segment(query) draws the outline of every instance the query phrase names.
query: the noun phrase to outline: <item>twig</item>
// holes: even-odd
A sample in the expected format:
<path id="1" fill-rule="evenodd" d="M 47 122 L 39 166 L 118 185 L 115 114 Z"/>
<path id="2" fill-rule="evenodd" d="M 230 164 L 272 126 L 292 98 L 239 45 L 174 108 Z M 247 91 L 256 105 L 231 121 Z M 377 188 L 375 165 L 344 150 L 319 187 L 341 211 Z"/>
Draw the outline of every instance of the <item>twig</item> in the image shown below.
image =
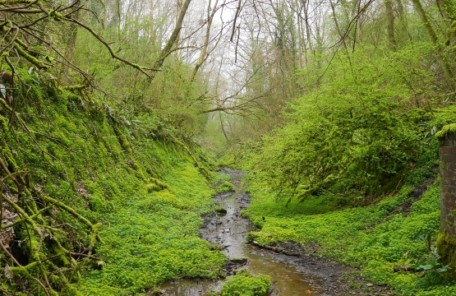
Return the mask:
<path id="1" fill-rule="evenodd" d="M 28 272 L 26 267 L 21 265 L 17 260 L 9 251 L 3 244 L 0 239 L 0 247 L 3 251 L 6 255 L 7 254 L 16 265 L 21 268 L 22 271 L 24 271 L 24 273 L 32 279 L 36 281 L 46 292 L 47 295 L 49 295 L 47 287 L 37 278 L 34 277 Z"/>

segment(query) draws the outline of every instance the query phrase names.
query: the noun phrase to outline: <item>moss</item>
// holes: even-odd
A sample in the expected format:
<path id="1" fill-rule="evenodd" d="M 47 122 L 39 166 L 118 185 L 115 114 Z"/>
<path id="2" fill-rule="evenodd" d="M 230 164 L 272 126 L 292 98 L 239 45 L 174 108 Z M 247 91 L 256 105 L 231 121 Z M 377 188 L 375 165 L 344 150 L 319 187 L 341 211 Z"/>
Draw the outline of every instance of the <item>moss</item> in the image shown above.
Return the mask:
<path id="1" fill-rule="evenodd" d="M 2 153 L 5 158 L 6 162 L 6 164 L 9 168 L 10 172 L 13 173 L 17 172 L 19 169 L 19 168 L 10 148 L 6 147 L 3 150 L 2 148 Z"/>
<path id="2" fill-rule="evenodd" d="M 38 68 L 41 69 L 46 69 L 50 67 L 41 61 L 30 54 L 23 48 L 24 44 L 23 42 L 19 42 L 19 39 L 16 39 L 15 43 L 14 41 L 14 46 L 15 48 L 21 56 L 34 65 Z"/>
<path id="3" fill-rule="evenodd" d="M 440 131 L 435 134 L 435 137 L 440 141 L 444 141 L 449 134 L 456 135 L 456 123 L 452 123 L 452 124 L 445 125 Z"/>
<path id="4" fill-rule="evenodd" d="M 456 275 L 456 239 L 454 238 L 449 237 L 448 234 L 441 231 L 438 236 L 437 241 L 436 243 L 441 262 L 446 265 L 447 265 L 452 269 L 453 275 Z"/>
<path id="5" fill-rule="evenodd" d="M 63 87 L 64 90 L 74 91 L 77 90 L 81 90 L 85 88 L 86 88 L 86 86 L 81 84 L 76 84 L 74 85 L 68 85 Z"/>
<path id="6" fill-rule="evenodd" d="M 168 186 L 163 182 L 155 178 L 150 178 L 150 183 L 146 184 L 146 191 L 150 193 L 156 191 L 160 191 L 168 188 Z"/>
<path id="7" fill-rule="evenodd" d="M 120 131 L 119 127 L 115 126 L 114 129 L 114 131 L 121 146 L 128 154 L 132 154 L 133 152 L 130 142 L 129 142 L 124 134 Z"/>
<path id="8" fill-rule="evenodd" d="M 235 191 L 235 187 L 231 182 L 227 181 L 223 181 L 217 189 L 218 192 L 228 192 Z"/>
<path id="9" fill-rule="evenodd" d="M 155 287 L 159 282 L 182 277 L 199 277 L 214 278 L 218 276 L 225 260 L 223 253 L 214 249 L 198 235 L 202 221 L 201 215 L 211 210 L 213 191 L 188 154 L 193 152 L 191 147 L 183 148 L 168 139 L 150 138 L 148 122 L 159 119 L 148 119 L 151 114 L 141 115 L 146 117 L 132 125 L 109 118 L 106 109 L 94 100 L 82 100 L 65 90 L 54 90 L 56 86 L 40 81 L 46 79 L 41 73 L 33 74 L 18 69 L 18 74 L 28 89 L 17 91 L 16 117 L 0 114 L 0 156 L 14 172 L 14 177 L 18 179 L 27 177 L 32 194 L 25 190 L 19 203 L 27 202 L 23 209 L 32 222 L 21 217 L 15 226 L 17 238 L 25 243 L 12 248 L 25 268 L 18 267 L 8 256 L 0 255 L 2 265 L 8 264 L 14 271 L 14 278 L 1 285 L 0 292 L 20 295 L 20 290 L 37 292 L 41 288 L 34 278 L 49 284 L 62 295 L 76 295 L 77 289 L 86 295 L 133 295 Z M 0 167 L 0 179 L 4 177 L 0 193 L 13 194 L 19 192 L 12 178 L 6 178 Z"/>
<path id="10" fill-rule="evenodd" d="M 0 128 L 5 131 L 6 131 L 8 126 L 9 120 L 5 117 L 1 115 L 0 116 Z"/>
<path id="11" fill-rule="evenodd" d="M 271 287 L 271 279 L 267 276 L 264 275 L 254 276 L 243 270 L 234 276 L 228 278 L 225 283 L 222 289 L 221 294 L 223 296 L 263 296 L 268 295 Z"/>
<path id="12" fill-rule="evenodd" d="M 231 182 L 231 176 L 227 174 L 222 172 L 218 172 L 214 174 L 212 178 L 213 186 L 215 189 L 217 193 L 219 193 L 235 191 L 235 187 L 234 186 Z"/>

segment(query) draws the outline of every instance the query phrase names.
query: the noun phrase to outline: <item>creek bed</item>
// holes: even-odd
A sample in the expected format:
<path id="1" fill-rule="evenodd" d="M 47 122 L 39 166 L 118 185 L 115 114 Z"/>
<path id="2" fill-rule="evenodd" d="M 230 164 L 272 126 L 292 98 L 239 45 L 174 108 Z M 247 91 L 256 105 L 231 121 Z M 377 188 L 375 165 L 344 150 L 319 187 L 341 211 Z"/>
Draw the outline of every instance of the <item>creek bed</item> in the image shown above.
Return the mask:
<path id="1" fill-rule="evenodd" d="M 231 274 L 245 268 L 253 274 L 265 274 L 271 277 L 274 287 L 271 295 L 299 296 L 322 295 L 323 279 L 317 275 L 313 275 L 300 268 L 300 258 L 270 251 L 246 243 L 245 236 L 254 228 L 250 222 L 241 216 L 241 211 L 248 206 L 250 199 L 249 195 L 241 189 L 242 172 L 228 169 L 224 171 L 230 175 L 237 192 L 230 192 L 217 195 L 215 199 L 221 211 L 209 216 L 201 232 L 202 237 L 211 242 L 219 244 L 226 254 L 229 261 L 226 273 Z M 162 287 L 162 295 L 189 296 L 204 295 L 212 291 L 219 292 L 223 284 L 222 281 L 196 280 L 179 280 L 168 283 Z"/>

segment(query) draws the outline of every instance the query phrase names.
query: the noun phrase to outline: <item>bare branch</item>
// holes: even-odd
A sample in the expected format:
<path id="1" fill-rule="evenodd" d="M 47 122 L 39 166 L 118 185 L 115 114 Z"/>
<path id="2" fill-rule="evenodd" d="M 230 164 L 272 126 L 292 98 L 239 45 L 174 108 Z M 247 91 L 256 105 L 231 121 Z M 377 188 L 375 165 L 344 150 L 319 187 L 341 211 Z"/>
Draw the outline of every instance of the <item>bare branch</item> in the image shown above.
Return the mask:
<path id="1" fill-rule="evenodd" d="M 124 63 L 136 69 L 141 72 L 149 78 L 153 77 L 152 76 L 144 70 L 144 68 L 127 60 L 116 55 L 108 43 L 99 35 L 92 29 L 86 25 L 74 19 L 65 16 L 65 20 L 78 24 L 79 26 L 83 28 L 87 31 L 100 42 L 107 48 L 111 56 L 111 57 Z M 160 71 L 155 67 L 147 70 L 156 71 Z"/>

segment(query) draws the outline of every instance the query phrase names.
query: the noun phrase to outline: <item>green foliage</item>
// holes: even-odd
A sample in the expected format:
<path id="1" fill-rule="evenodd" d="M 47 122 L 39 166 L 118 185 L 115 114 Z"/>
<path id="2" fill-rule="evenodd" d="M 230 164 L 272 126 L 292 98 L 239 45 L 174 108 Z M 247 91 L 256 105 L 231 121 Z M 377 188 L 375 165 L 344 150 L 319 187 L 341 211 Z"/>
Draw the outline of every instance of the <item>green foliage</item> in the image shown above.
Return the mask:
<path id="1" fill-rule="evenodd" d="M 206 86 L 200 79 L 192 79 L 192 66 L 185 63 L 177 56 L 172 55 L 166 60 L 162 70 L 156 73 L 153 81 L 138 71 L 118 61 L 111 58 L 103 45 L 94 41 L 94 37 L 84 31 L 79 31 L 77 40 L 74 59 L 77 64 L 91 74 L 98 84 L 110 96 L 102 97 L 102 99 L 132 124 L 134 124 L 132 120 L 149 121 L 148 114 L 152 114 L 161 120 L 152 124 L 162 131 L 155 130 L 154 134 L 161 132 L 174 134 L 183 137 L 190 138 L 201 133 L 207 120 L 207 115 L 200 112 L 208 108 L 208 103 L 203 99 L 206 92 Z M 154 44 L 148 37 L 140 36 L 147 26 L 151 26 L 150 21 L 139 20 L 126 23 L 122 28 L 97 28 L 105 39 L 117 44 L 112 46 L 118 54 L 136 64 L 143 65 L 153 65 L 159 54 L 161 44 Z"/>
<path id="2" fill-rule="evenodd" d="M 146 171 L 153 170 L 154 174 L 160 176 L 168 189 L 150 192 L 148 184 L 142 185 L 143 190 L 132 189 L 119 197 L 116 208 L 105 217 L 108 226 L 101 233 L 105 241 L 97 250 L 104 263 L 102 270 L 89 270 L 83 277 L 78 289 L 87 294 L 103 295 L 139 293 L 151 288 L 167 280 L 184 277 L 196 277 L 215 278 L 226 260 L 222 253 L 211 248 L 210 244 L 199 238 L 199 229 L 202 222 L 201 215 L 211 209 L 213 191 L 209 189 L 207 182 L 192 164 L 190 159 L 184 157 L 178 149 L 155 142 L 136 139 L 131 147 L 138 147 L 133 152 L 138 162 L 145 165 L 140 167 Z M 151 163 L 144 162 L 149 158 Z M 126 185 L 132 181 L 126 180 Z M 135 178 L 144 178 L 140 175 Z"/>
<path id="3" fill-rule="evenodd" d="M 420 109 L 411 107 L 413 91 L 403 79 L 403 64 L 413 60 L 404 52 L 388 54 L 366 62 L 363 56 L 354 54 L 348 63 L 341 55 L 339 63 L 334 63 L 328 75 L 331 79 L 290 104 L 284 116 L 287 123 L 270 135 L 264 137 L 262 144 L 259 148 L 254 149 L 247 167 L 255 173 L 254 178 L 263 180 L 282 196 L 289 198 L 293 196 L 303 200 L 309 196 L 333 195 L 374 197 L 396 191 L 404 180 L 404 177 L 414 168 L 416 159 L 434 147 L 435 143 L 430 140 L 424 145 L 426 134 L 431 128 L 426 122 L 426 113 Z"/>
<path id="4" fill-rule="evenodd" d="M 264 275 L 253 276 L 246 271 L 242 271 L 233 276 L 228 278 L 225 283 L 222 289 L 221 294 L 223 296 L 263 296 L 267 295 L 271 287 L 271 281 L 269 277 Z"/>
<path id="5" fill-rule="evenodd" d="M 221 193 L 226 192 L 235 191 L 235 187 L 234 186 L 231 182 L 231 178 L 228 174 L 221 172 L 219 172 L 214 175 L 213 180 L 214 186 L 217 193 Z"/>

